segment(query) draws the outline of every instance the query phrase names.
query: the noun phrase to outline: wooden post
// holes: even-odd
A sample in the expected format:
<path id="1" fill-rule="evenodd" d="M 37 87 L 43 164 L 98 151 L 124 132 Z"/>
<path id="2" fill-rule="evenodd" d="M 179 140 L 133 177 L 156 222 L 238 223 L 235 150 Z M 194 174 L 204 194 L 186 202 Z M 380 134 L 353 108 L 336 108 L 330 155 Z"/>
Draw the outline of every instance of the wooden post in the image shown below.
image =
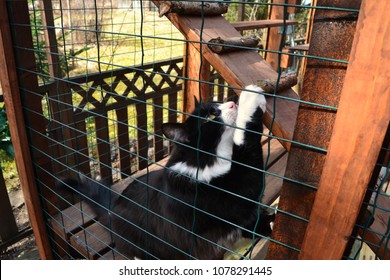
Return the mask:
<path id="1" fill-rule="evenodd" d="M 279 28 L 269 28 L 267 32 L 266 49 L 274 51 L 279 51 L 281 43 L 281 40 L 284 40 L 281 33 Z M 294 12 L 295 8 L 291 7 L 286 8 L 283 6 L 271 6 L 269 16 L 271 20 L 284 19 L 284 18 L 288 19 L 288 14 Z M 277 72 L 278 68 L 278 53 L 272 53 L 266 52 L 266 60 Z M 285 0 L 273 0 L 272 3 L 277 4 L 285 4 Z M 297 4 L 298 0 L 288 0 L 287 3 L 290 4 Z M 285 14 L 284 10 L 286 10 Z"/>
<path id="2" fill-rule="evenodd" d="M 183 112 L 191 113 L 195 107 L 194 98 L 195 96 L 200 102 L 200 100 L 204 102 L 208 100 L 210 88 L 209 84 L 205 83 L 201 81 L 210 82 L 210 65 L 207 60 L 203 56 L 202 59 L 199 50 L 198 52 L 199 47 L 197 48 L 191 43 L 186 43 L 185 49 L 184 60 L 184 76 L 189 79 L 184 81 L 184 93 Z M 184 119 L 187 117 L 183 115 Z M 207 46 L 203 46 L 204 48 Z"/>
<path id="3" fill-rule="evenodd" d="M 288 180 L 284 180 L 280 195 L 279 208 L 289 213 L 294 214 L 305 219 L 309 218 L 316 191 L 300 183 L 302 183 L 317 187 L 321 176 L 326 154 L 318 150 L 307 148 L 293 143 L 290 151 L 285 176 Z M 320 57 L 329 57 L 348 61 L 356 26 L 357 13 L 326 10 L 317 10 L 315 15 L 311 45 L 309 54 Z M 315 103 L 337 107 L 340 96 L 347 65 L 341 63 L 312 59 L 308 59 L 301 99 Z M 297 142 L 307 144 L 327 150 L 336 113 L 337 112 L 306 104 L 300 104 L 293 140 Z M 302 242 L 307 223 L 303 220 L 278 212 L 272 237 L 279 242 L 289 245 L 299 250 Z M 297 259 L 299 252 L 272 242 L 269 247 L 267 259 Z M 325 0 L 317 0 L 319 6 L 354 8 L 359 9 L 360 2 L 355 0 L 341 0 L 337 1 Z"/>
<path id="4" fill-rule="evenodd" d="M 387 16 L 390 6 L 390 2 L 386 0 L 370 1 L 363 0 L 349 66 L 344 84 L 338 112 L 326 160 L 312 212 L 299 259 L 340 259 L 347 243 L 358 213 L 371 175 L 376 163 L 390 119 L 390 90 L 389 86 L 390 74 L 383 69 L 390 69 L 390 58 L 388 54 L 390 50 L 390 21 Z"/>
<path id="5" fill-rule="evenodd" d="M 4 97 L 10 129 L 12 139 L 15 152 L 15 158 L 22 188 L 32 227 L 40 255 L 41 259 L 51 259 L 52 255 L 41 206 L 36 184 L 34 171 L 31 159 L 29 144 L 27 137 L 26 129 L 19 88 L 19 83 L 16 68 L 10 29 L 8 17 L 6 1 L 0 1 L 0 77 L 4 93 Z M 27 2 L 23 1 L 9 2 L 9 12 L 13 14 L 13 18 L 17 20 L 19 26 L 15 27 L 19 40 L 25 40 L 30 41 L 32 47 L 31 31 L 29 27 L 29 18 Z M 18 40 L 19 52 L 18 61 L 26 67 L 22 67 L 31 71 L 35 68 L 35 61 L 32 53 L 26 50 L 21 50 L 23 45 Z M 37 77 L 27 71 L 21 73 L 21 78 L 25 81 L 24 88 L 31 89 L 27 84 L 30 83 L 38 89 Z M 31 143 L 38 145 L 35 147 L 47 147 L 47 144 L 38 133 L 31 136 Z M 31 122 L 35 121 L 39 125 L 44 126 L 45 122 L 40 119 L 36 115 L 28 114 Z M 34 104 L 39 108 L 41 104 Z M 51 180 L 49 179 L 46 183 L 50 184 Z M 28 94 L 33 98 L 34 94 Z M 45 132 L 44 127 L 40 131 Z M 37 111 L 38 115 L 43 112 Z M 32 59 L 28 59 L 29 55 Z"/>
<path id="6" fill-rule="evenodd" d="M 56 173 L 60 174 L 65 169 L 64 165 L 73 167 L 79 163 L 83 163 L 75 167 L 86 174 L 90 174 L 90 169 L 88 159 L 84 156 L 75 154 L 73 150 L 77 150 L 78 147 L 76 141 L 83 136 L 76 135 L 75 130 L 68 128 L 73 126 L 72 93 L 68 83 L 64 80 L 59 57 L 58 45 L 54 25 L 53 9 L 51 0 L 40 0 L 40 4 L 43 8 L 42 15 L 42 22 L 45 27 L 44 31 L 46 44 L 48 51 L 47 55 L 49 72 L 54 84 L 48 92 L 49 100 L 50 115 L 55 121 L 52 123 L 50 131 L 51 135 L 54 139 L 68 148 L 61 147 L 61 145 L 56 145 L 51 149 L 54 155 L 63 164 L 54 164 L 53 169 Z"/>
<path id="7" fill-rule="evenodd" d="M 245 19 L 245 0 L 243 0 L 241 4 L 238 4 L 237 12 L 238 16 L 237 21 L 244 21 Z"/>

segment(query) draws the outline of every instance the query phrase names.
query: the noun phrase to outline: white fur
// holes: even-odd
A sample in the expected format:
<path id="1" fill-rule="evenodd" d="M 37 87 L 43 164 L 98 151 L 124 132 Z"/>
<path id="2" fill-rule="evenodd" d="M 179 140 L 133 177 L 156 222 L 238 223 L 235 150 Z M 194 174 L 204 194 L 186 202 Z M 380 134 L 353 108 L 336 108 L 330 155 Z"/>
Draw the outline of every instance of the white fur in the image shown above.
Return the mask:
<path id="1" fill-rule="evenodd" d="M 190 166 L 184 162 L 178 162 L 169 168 L 181 174 L 186 174 L 184 175 L 190 176 L 200 181 L 209 183 L 212 179 L 223 175 L 230 171 L 231 165 L 232 149 L 233 143 L 232 139 L 233 129 L 229 127 L 226 127 L 224 132 L 221 137 L 221 140 L 218 145 L 216 151 L 217 158 L 215 162 L 211 165 L 203 168 L 199 168 L 195 166 Z"/>
<path id="2" fill-rule="evenodd" d="M 233 101 L 230 101 L 219 105 L 219 109 L 221 110 L 221 117 L 224 123 L 228 125 L 234 125 L 236 121 L 237 115 L 237 107 Z"/>
<path id="3" fill-rule="evenodd" d="M 244 143 L 245 129 L 248 122 L 250 122 L 254 113 L 258 109 L 256 108 L 260 107 L 264 113 L 266 110 L 266 99 L 262 93 L 264 93 L 263 89 L 254 85 L 250 85 L 245 88 L 245 90 L 241 92 L 239 100 L 239 106 L 237 118 L 236 123 L 237 129 L 235 129 L 234 136 L 233 140 L 236 145 L 241 145 Z"/>

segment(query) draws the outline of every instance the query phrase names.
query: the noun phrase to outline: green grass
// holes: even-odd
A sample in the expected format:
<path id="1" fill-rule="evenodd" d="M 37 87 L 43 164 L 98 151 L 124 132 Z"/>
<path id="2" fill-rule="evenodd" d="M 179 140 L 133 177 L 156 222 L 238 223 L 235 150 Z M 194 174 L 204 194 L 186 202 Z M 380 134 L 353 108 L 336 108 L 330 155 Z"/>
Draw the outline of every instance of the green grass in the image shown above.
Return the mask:
<path id="1" fill-rule="evenodd" d="M 69 74 L 70 76 L 81 75 L 99 71 L 99 61 L 101 71 L 111 70 L 117 68 L 137 65 L 174 58 L 183 55 L 183 37 L 179 31 L 165 18 L 159 18 L 155 12 L 144 12 L 142 19 L 139 11 L 114 11 L 103 14 L 101 34 L 97 40 L 95 34 L 89 43 L 77 42 L 67 42 L 64 44 L 68 46 L 67 54 L 72 48 L 74 53 L 79 49 L 85 50 L 78 54 L 76 58 L 68 60 L 76 61 L 75 66 Z M 92 30 L 94 26 L 88 26 L 89 31 L 89 35 L 93 34 Z M 67 39 L 71 38 L 70 34 Z"/>

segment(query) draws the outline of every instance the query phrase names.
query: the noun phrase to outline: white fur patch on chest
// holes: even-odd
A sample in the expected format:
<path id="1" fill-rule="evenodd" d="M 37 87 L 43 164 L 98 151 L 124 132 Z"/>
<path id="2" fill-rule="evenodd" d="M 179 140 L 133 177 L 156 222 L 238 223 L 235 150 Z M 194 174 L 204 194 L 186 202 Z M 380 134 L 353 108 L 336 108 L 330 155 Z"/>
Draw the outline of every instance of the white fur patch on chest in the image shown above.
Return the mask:
<path id="1" fill-rule="evenodd" d="M 216 154 L 217 158 L 211 165 L 206 165 L 203 169 L 196 166 L 191 166 L 184 162 L 178 162 L 169 168 L 181 174 L 184 174 L 200 181 L 209 183 L 213 179 L 221 176 L 229 172 L 231 168 L 231 161 L 233 149 L 233 128 L 227 127 L 222 135 L 219 143 L 216 150 Z"/>

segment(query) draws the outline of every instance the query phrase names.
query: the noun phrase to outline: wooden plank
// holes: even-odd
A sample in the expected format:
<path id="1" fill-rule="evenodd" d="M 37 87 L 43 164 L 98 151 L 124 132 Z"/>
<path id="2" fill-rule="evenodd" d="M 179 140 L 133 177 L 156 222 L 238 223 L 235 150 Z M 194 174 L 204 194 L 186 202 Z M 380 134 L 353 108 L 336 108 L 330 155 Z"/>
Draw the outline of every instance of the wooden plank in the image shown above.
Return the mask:
<path id="1" fill-rule="evenodd" d="M 96 220 L 97 216 L 90 205 L 84 202 L 80 202 L 70 207 L 65 209 L 51 218 L 49 222 L 55 231 L 65 239 L 68 240 L 71 234 L 80 231 L 82 227 L 85 227 L 91 224 Z"/>
<path id="2" fill-rule="evenodd" d="M 128 122 L 128 107 L 124 107 L 116 110 L 117 122 L 116 122 L 118 134 L 117 136 L 119 149 L 118 154 L 119 156 L 121 175 L 122 180 L 131 174 L 131 156 L 129 152 L 130 150 L 129 128 L 127 124 Z"/>
<path id="3" fill-rule="evenodd" d="M 273 174 L 266 174 L 266 187 L 264 191 L 263 203 L 269 205 L 273 203 L 279 196 L 282 188 L 283 182 L 283 177 L 285 173 L 288 158 L 288 154 L 284 154 L 277 162 L 276 164 L 272 165 L 270 169 L 266 170 L 271 173 Z M 276 175 L 271 175 L 274 174 Z"/>
<path id="4" fill-rule="evenodd" d="M 183 86 L 184 95 L 183 112 L 190 113 L 194 110 L 195 106 L 195 102 L 194 97 L 198 100 L 203 102 L 207 101 L 209 96 L 210 88 L 209 84 L 203 83 L 203 81 L 208 82 L 210 81 L 210 64 L 203 56 L 202 59 L 198 50 L 200 47 L 198 43 L 196 48 L 194 44 L 187 43 L 184 56 L 184 76 L 189 79 L 184 81 L 184 88 Z M 207 48 L 204 45 L 203 48 Z M 183 121 L 186 117 L 185 115 Z"/>
<path id="5" fill-rule="evenodd" d="M 147 118 L 146 99 L 141 97 L 135 106 L 136 106 L 137 118 L 136 116 L 137 124 L 137 149 L 138 171 L 146 168 L 148 164 L 148 153 L 149 145 L 148 141 L 147 124 Z"/>
<path id="6" fill-rule="evenodd" d="M 108 127 L 109 127 L 108 122 L 108 118 L 107 113 L 103 114 L 104 115 L 95 116 L 95 125 L 96 129 L 97 147 L 98 151 L 99 163 L 100 175 L 103 180 L 107 180 L 106 182 L 111 185 L 112 183 L 112 179 L 111 156 L 109 132 Z"/>
<path id="7" fill-rule="evenodd" d="M 84 257 L 88 259 L 97 259 L 107 252 L 113 244 L 110 232 L 99 223 L 94 223 L 83 230 L 74 234 L 70 238 L 70 242 L 73 247 Z"/>
<path id="8" fill-rule="evenodd" d="M 24 35 L 19 37 L 17 44 L 20 48 L 17 52 L 18 61 L 24 64 L 17 65 L 22 69 L 28 69 L 32 71 L 35 69 L 35 60 L 34 55 L 30 52 L 21 50 L 25 47 L 29 50 L 33 48 L 32 43 L 31 31 L 29 28 L 29 16 L 27 2 L 12 2 L 0 1 L 0 79 L 4 94 L 4 99 L 7 110 L 7 115 L 15 153 L 15 159 L 18 169 L 19 176 L 31 224 L 33 229 L 41 259 L 48 259 L 52 258 L 52 254 L 43 215 L 41 209 L 40 201 L 35 180 L 35 173 L 31 159 L 30 148 L 26 132 L 23 108 L 19 88 L 19 82 L 16 70 L 15 60 L 13 44 L 9 24 L 8 11 L 13 14 L 13 18 L 19 25 L 14 31 Z M 38 88 L 36 77 L 31 75 L 31 73 L 22 73 L 18 76 L 21 81 L 25 82 L 24 86 L 29 89 L 33 90 Z M 32 140 L 32 144 L 37 144 L 36 148 L 45 150 L 48 146 L 47 142 L 39 135 L 31 135 L 36 137 Z M 41 128 L 37 131 L 46 131 L 45 122 L 42 117 L 35 117 L 31 114 L 26 114 L 30 121 L 37 121 L 36 125 Z M 32 108 L 37 107 L 37 113 L 42 113 L 41 104 L 34 100 L 34 94 L 30 94 L 30 100 Z M 45 183 L 49 184 L 53 181 L 47 176 L 47 180 Z M 42 161 L 47 162 L 46 158 Z"/>
<path id="9" fill-rule="evenodd" d="M 257 29 L 267 28 L 284 26 L 284 21 L 281 19 L 267 19 L 269 20 L 264 20 L 244 21 L 240 21 L 232 23 L 231 24 L 237 31 L 241 31 Z M 294 20 L 286 20 L 286 25 L 294 25 L 298 24 L 298 21 Z"/>
<path id="10" fill-rule="evenodd" d="M 63 145 L 55 145 L 51 146 L 52 156 L 58 159 L 62 164 L 53 163 L 53 169 L 57 174 L 64 170 L 66 165 L 72 166 L 75 165 L 75 155 L 72 150 L 77 146 L 75 139 L 74 130 L 71 129 L 73 122 L 73 114 L 72 93 L 68 84 L 61 78 L 63 77 L 56 36 L 55 28 L 50 28 L 55 26 L 53 14 L 53 9 L 51 1 L 47 0 L 39 0 L 42 10 L 42 22 L 45 39 L 44 41 L 47 51 L 46 55 L 48 63 L 49 74 L 53 80 L 54 86 L 51 90 L 47 91 L 49 97 L 48 100 L 50 117 L 59 122 L 53 122 L 52 126 L 51 137 Z M 64 144 L 67 148 L 64 148 Z"/>
<path id="11" fill-rule="evenodd" d="M 0 169 L 0 214 L 1 212 L 0 219 L 0 238 L 2 243 L 17 235 L 18 233 L 18 229 L 14 215 L 13 216 L 13 211 L 8 194 L 1 168 Z"/>
<path id="12" fill-rule="evenodd" d="M 76 145 L 75 146 L 78 152 L 75 158 L 76 158 L 77 170 L 82 172 L 87 175 L 91 175 L 90 158 L 88 147 L 87 135 L 86 126 L 86 120 L 82 118 L 78 120 L 78 114 L 75 114 L 75 128 L 76 128 L 74 132 Z"/>
<path id="13" fill-rule="evenodd" d="M 273 28 L 269 28 L 267 32 L 266 44 L 265 45 L 266 50 L 275 51 L 281 51 L 281 42 L 285 38 L 282 38 L 282 34 L 279 29 Z M 287 8 L 285 12 L 285 7 L 276 5 L 269 7 L 269 16 L 270 20 L 279 20 L 288 19 Z M 278 66 L 279 54 L 277 53 L 266 52 L 265 56 L 266 60 L 271 66 L 275 71 L 278 71 Z M 272 0 L 272 4 L 285 4 L 285 0 Z M 282 47 L 285 47 L 283 42 Z"/>
<path id="14" fill-rule="evenodd" d="M 390 118 L 390 89 L 387 84 L 390 79 L 389 73 L 382 69 L 390 69 L 390 58 L 387 54 L 390 50 L 390 21 L 386 15 L 390 7 L 390 2 L 385 0 L 371 1 L 362 0 L 357 29 L 348 69 L 344 84 L 338 112 L 325 164 L 319 185 L 310 220 L 299 257 L 301 259 L 339 259 L 342 255 L 347 242 L 346 237 L 350 235 L 358 213 L 372 172 L 379 154 Z M 368 120 L 370 125 L 364 125 Z"/>
<path id="15" fill-rule="evenodd" d="M 154 131 L 155 135 L 153 135 L 154 160 L 156 161 L 160 161 L 164 156 L 164 149 L 163 140 L 162 136 L 163 136 L 161 128 L 163 123 L 163 112 L 162 108 L 163 104 L 163 96 L 156 98 L 153 99 L 153 104 L 157 106 L 153 106 L 153 113 Z"/>
<path id="16" fill-rule="evenodd" d="M 327 151 L 336 114 L 336 110 L 329 110 L 319 107 L 323 105 L 338 107 L 347 65 L 341 63 L 310 59 L 308 63 L 301 95 L 302 100 L 308 101 L 319 105 L 300 104 L 293 140 L 297 143 L 307 144 L 313 147 L 309 148 L 294 143 L 290 149 L 285 177 L 290 180 L 284 180 L 282 189 L 280 194 L 279 209 L 284 210 L 276 216 L 272 238 L 281 243 L 272 242 L 269 247 L 267 259 L 297 259 L 300 247 L 302 243 L 307 224 L 305 220 L 309 218 L 316 193 L 315 189 L 320 179 L 326 156 L 326 152 L 314 148 L 320 148 Z M 336 58 L 342 60 L 348 60 L 356 27 L 357 13 L 337 12 L 329 10 L 317 10 L 309 55 Z M 343 0 L 334 4 L 338 7 L 346 7 L 347 1 L 358 8 L 360 3 L 355 0 Z M 330 0 L 318 0 L 319 6 L 326 6 Z M 327 48 L 328 44 L 332 44 L 332 48 Z M 339 37 L 335 40 L 334 33 Z M 290 247 L 281 245 L 287 243 Z M 347 22 L 342 18 L 348 18 Z M 297 218 L 292 215 L 303 218 Z"/>
<path id="17" fill-rule="evenodd" d="M 221 75 L 229 85 L 235 88 L 238 93 L 242 88 L 248 85 L 257 83 L 257 81 L 267 79 L 276 80 L 278 75 L 272 68 L 255 50 L 245 50 L 219 55 L 214 53 L 207 47 L 203 44 L 203 56 Z M 199 42 L 200 37 L 201 30 L 204 44 L 211 39 L 218 37 L 235 37 L 240 36 L 239 32 L 221 16 L 206 17 L 203 22 L 201 17 L 191 16 L 180 16 L 176 14 L 170 14 L 166 16 L 183 34 L 187 39 L 193 42 Z M 267 112 L 265 118 L 265 122 L 268 127 L 271 123 L 273 112 L 273 100 L 277 99 L 276 104 L 276 113 L 273 129 L 273 133 L 277 136 L 284 137 L 288 139 L 292 139 L 298 107 L 298 103 L 294 101 L 271 97 L 268 100 Z M 286 98 L 299 99 L 294 91 L 290 89 L 277 94 Z M 288 150 L 291 145 L 285 141 L 283 144 Z M 193 46 L 199 50 L 199 44 L 194 43 Z M 154 0 L 153 2 L 158 6 L 160 1 Z M 204 24 L 202 29 L 202 23 Z"/>

